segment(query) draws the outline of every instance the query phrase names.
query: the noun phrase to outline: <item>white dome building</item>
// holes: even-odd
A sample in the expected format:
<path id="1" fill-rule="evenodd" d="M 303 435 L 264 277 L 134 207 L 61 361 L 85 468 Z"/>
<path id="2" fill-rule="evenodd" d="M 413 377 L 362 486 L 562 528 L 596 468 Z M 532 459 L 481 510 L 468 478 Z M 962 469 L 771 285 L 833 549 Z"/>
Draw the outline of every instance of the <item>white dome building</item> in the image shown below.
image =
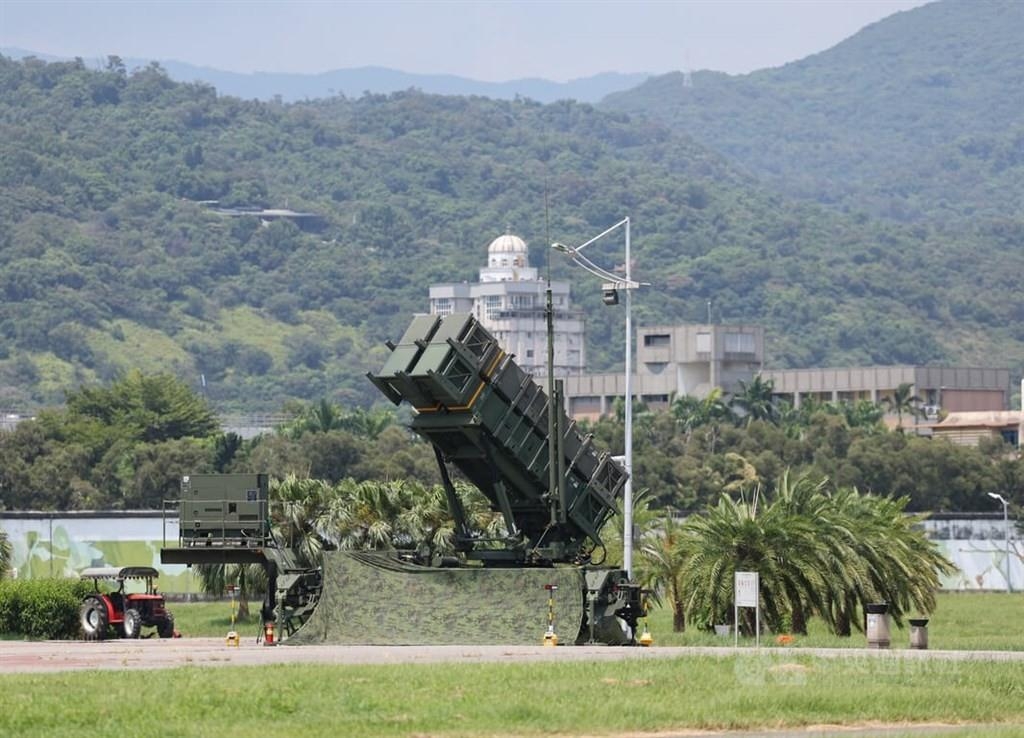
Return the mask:
<path id="1" fill-rule="evenodd" d="M 543 382 L 547 372 L 547 352 L 545 306 L 546 281 L 539 279 L 537 268 L 529 266 L 528 247 L 523 239 L 509 232 L 494 239 L 488 247 L 487 265 L 480 269 L 478 283 L 453 283 L 430 286 L 430 313 L 440 315 L 455 313 L 471 313 L 494 335 L 504 350 L 515 355 L 517 364 Z M 564 281 L 552 281 L 551 286 L 554 311 L 554 372 L 559 376 L 581 374 L 585 365 L 584 342 L 584 327 L 581 314 L 570 307 L 569 283 Z"/>
<path id="2" fill-rule="evenodd" d="M 480 281 L 485 282 L 533 280 L 537 280 L 537 269 L 528 266 L 528 246 L 520 237 L 510 234 L 505 234 L 493 240 L 488 248 L 488 265 L 480 271 Z"/>

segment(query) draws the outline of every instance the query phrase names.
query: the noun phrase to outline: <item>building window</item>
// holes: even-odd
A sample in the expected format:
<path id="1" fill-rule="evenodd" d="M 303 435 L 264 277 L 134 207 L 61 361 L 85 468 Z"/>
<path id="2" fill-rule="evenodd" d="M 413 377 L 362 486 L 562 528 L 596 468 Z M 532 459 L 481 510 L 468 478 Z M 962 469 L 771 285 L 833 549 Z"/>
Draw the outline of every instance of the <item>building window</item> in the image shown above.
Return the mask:
<path id="1" fill-rule="evenodd" d="M 644 337 L 644 346 L 650 347 L 669 346 L 671 342 L 669 334 L 646 334 Z"/>
<path id="2" fill-rule="evenodd" d="M 533 307 L 533 295 L 511 295 L 510 297 L 512 309 L 527 309 Z"/>
<path id="3" fill-rule="evenodd" d="M 435 314 L 443 317 L 452 314 L 453 310 L 453 301 L 449 298 L 438 298 L 433 301 L 433 314 Z"/>
<path id="4" fill-rule="evenodd" d="M 501 296 L 487 295 L 484 299 L 484 305 L 485 319 L 492 320 L 496 319 L 501 310 L 502 304 Z"/>
<path id="5" fill-rule="evenodd" d="M 712 349 L 711 338 L 711 334 L 708 332 L 699 332 L 696 336 L 696 351 L 699 353 L 711 353 Z"/>
<path id="6" fill-rule="evenodd" d="M 724 339 L 724 351 L 731 353 L 747 353 L 751 354 L 755 352 L 754 338 L 753 334 L 745 333 L 726 333 Z"/>
<path id="7" fill-rule="evenodd" d="M 533 358 L 534 354 L 534 353 L 533 349 L 527 349 L 526 352 L 526 357 L 529 358 Z"/>

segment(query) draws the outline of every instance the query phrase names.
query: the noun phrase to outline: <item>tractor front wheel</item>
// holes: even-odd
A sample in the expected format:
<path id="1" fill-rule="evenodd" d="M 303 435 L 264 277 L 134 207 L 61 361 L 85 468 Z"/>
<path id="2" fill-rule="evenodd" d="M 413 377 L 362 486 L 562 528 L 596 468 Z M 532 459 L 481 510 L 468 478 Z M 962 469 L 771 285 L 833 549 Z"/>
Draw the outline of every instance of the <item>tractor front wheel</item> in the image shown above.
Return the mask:
<path id="1" fill-rule="evenodd" d="M 123 626 L 124 638 L 135 639 L 140 637 L 142 622 L 142 617 L 138 610 L 130 608 L 125 610 L 124 615 Z"/>
<path id="2" fill-rule="evenodd" d="M 80 608 L 80 622 L 83 635 L 86 640 L 102 640 L 106 638 L 109 621 L 107 607 L 102 597 L 87 597 Z"/>

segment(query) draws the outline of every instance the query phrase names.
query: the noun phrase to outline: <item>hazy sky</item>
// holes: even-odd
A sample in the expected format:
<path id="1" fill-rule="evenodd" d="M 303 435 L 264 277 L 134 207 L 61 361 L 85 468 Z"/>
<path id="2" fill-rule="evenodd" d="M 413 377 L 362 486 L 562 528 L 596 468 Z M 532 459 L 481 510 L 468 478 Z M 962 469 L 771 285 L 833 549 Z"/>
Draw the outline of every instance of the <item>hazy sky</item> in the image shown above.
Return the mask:
<path id="1" fill-rule="evenodd" d="M 534 76 L 561 81 L 608 71 L 660 73 L 687 68 L 742 73 L 795 60 L 830 47 L 869 24 L 891 14 L 925 4 L 925 0 L 606 0 L 493 1 L 343 2 L 324 0 L 261 1 L 167 0 L 0 0 L 0 46 L 93 60 L 114 54 L 124 57 L 181 61 L 233 71 L 319 72 L 374 64 L 417 73 L 449 73 L 491 82 Z"/>

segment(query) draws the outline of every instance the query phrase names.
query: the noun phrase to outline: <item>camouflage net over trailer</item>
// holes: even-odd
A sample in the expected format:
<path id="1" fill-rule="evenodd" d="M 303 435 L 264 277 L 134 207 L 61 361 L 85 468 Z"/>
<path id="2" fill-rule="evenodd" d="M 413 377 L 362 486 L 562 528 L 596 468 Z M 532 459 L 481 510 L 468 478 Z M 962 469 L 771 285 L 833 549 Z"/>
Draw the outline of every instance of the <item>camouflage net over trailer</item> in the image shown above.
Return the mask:
<path id="1" fill-rule="evenodd" d="M 555 583 L 555 629 L 561 642 L 571 644 L 576 640 L 584 619 L 584 572 L 575 568 L 439 568 L 419 566 L 400 561 L 392 554 L 375 552 L 329 552 L 324 554 L 322 598 L 308 621 L 287 640 L 287 644 L 398 645 L 478 645 L 482 644 L 541 645 L 547 627 L 549 593 L 543 586 Z"/>

